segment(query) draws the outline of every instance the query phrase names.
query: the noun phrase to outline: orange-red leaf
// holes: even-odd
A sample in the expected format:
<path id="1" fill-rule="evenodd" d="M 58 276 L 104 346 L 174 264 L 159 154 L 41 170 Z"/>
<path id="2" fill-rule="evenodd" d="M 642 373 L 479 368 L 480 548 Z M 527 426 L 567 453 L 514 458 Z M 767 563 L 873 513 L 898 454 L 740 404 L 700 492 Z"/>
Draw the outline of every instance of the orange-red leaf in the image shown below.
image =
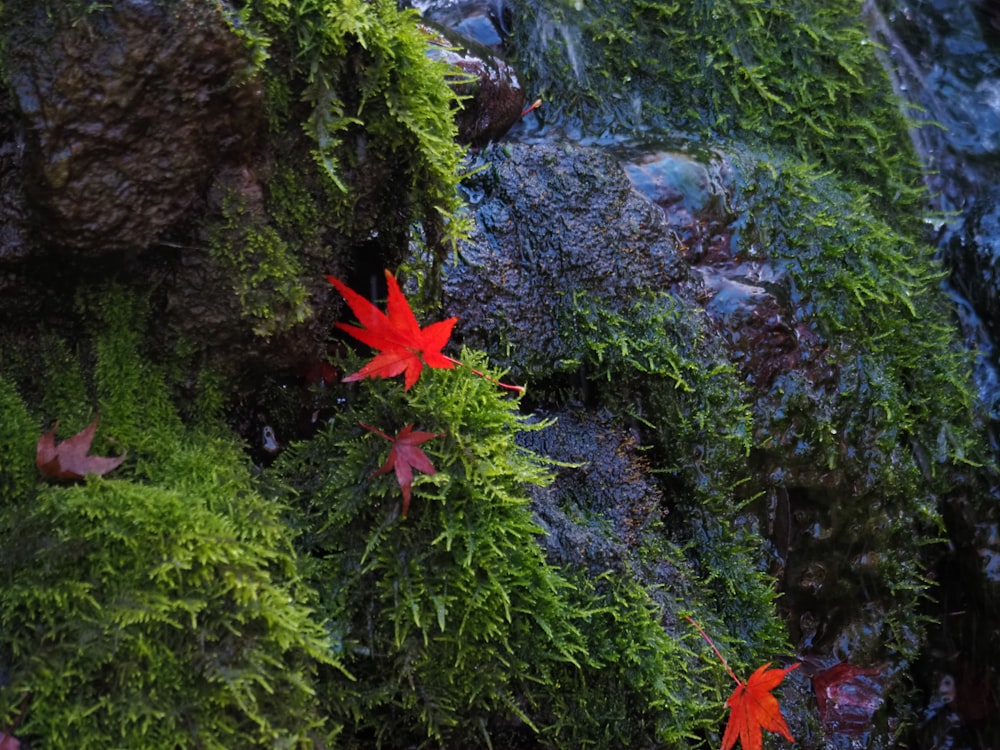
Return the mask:
<path id="1" fill-rule="evenodd" d="M 359 371 L 344 378 L 345 383 L 369 377 L 393 377 L 404 373 L 404 385 L 407 390 L 417 381 L 424 365 L 434 368 L 451 369 L 456 362 L 440 352 L 447 343 L 457 319 L 453 317 L 430 325 L 421 329 L 408 303 L 393 275 L 386 269 L 385 274 L 388 287 L 387 309 L 385 314 L 369 301 L 332 276 L 325 277 L 343 297 L 361 325 L 357 326 L 340 323 L 336 325 L 358 340 L 378 350 L 378 354 Z"/>
<path id="2" fill-rule="evenodd" d="M 762 750 L 762 730 L 779 733 L 789 741 L 795 742 L 781 713 L 778 701 L 770 692 L 779 685 L 787 673 L 797 668 L 798 663 L 784 669 L 769 669 L 770 662 L 755 671 L 745 683 L 740 682 L 725 704 L 731 709 L 730 717 L 722 740 L 722 750 L 730 750 L 739 738 L 743 750 Z"/>
<path id="3" fill-rule="evenodd" d="M 81 479 L 87 474 L 103 475 L 118 467 L 125 460 L 126 452 L 117 457 L 88 456 L 99 420 L 96 416 L 92 423 L 79 433 L 57 444 L 54 439 L 58 423 L 48 432 L 42 435 L 38 442 L 36 452 L 36 465 L 42 474 L 50 477 L 64 479 Z"/>
<path id="4" fill-rule="evenodd" d="M 443 433 L 433 433 L 421 431 L 414 431 L 412 423 L 405 426 L 394 439 L 379 430 L 362 423 L 365 428 L 389 440 L 393 445 L 385 462 L 372 476 L 382 474 L 394 469 L 403 496 L 402 516 L 407 517 L 410 502 L 414 468 L 428 475 L 436 474 L 436 470 L 429 458 L 418 446 L 435 437 L 442 437 Z"/>

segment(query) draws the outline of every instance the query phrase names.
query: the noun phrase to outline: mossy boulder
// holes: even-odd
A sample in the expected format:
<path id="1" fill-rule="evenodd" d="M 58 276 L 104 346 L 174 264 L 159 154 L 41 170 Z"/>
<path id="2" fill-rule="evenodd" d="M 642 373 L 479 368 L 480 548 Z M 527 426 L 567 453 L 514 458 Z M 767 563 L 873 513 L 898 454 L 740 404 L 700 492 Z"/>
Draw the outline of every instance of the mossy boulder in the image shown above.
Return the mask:
<path id="1" fill-rule="evenodd" d="M 158 316 L 165 352 L 183 337 L 247 393 L 267 375 L 289 374 L 318 361 L 337 306 L 322 278 L 327 272 L 346 277 L 354 267 L 396 265 L 415 232 L 439 252 L 463 232 L 457 185 L 462 147 L 456 140 L 457 97 L 449 84 L 457 69 L 428 55 L 429 43 L 412 12 L 402 12 L 392 3 L 213 3 L 173 0 L 151 3 L 13 3 L 0 5 L 2 78 L 8 93 L 0 107 L 0 149 L 4 153 L 2 181 L 4 318 L 21 325 L 38 319 L 73 327 L 73 300 L 80 280 L 117 279 L 146 293 Z"/>
<path id="2" fill-rule="evenodd" d="M 376 381 L 353 387 L 349 402 L 314 439 L 292 446 L 269 469 L 275 492 L 302 512 L 302 549 L 313 562 L 310 575 L 342 646 L 342 664 L 357 680 L 326 684 L 330 703 L 345 714 L 342 740 L 349 748 L 375 742 L 397 747 L 416 743 L 458 748 L 489 743 L 545 747 L 672 745 L 716 733 L 711 701 L 723 698 L 725 673 L 700 676 L 699 656 L 708 648 L 680 615 L 689 612 L 716 628 L 711 587 L 668 542 L 642 558 L 634 547 L 606 568 L 607 556 L 556 551 L 581 539 L 566 519 L 553 529 L 552 519 L 568 511 L 566 486 L 548 491 L 550 460 L 522 446 L 560 446 L 575 426 L 569 421 L 551 445 L 545 436 L 551 425 L 521 416 L 517 404 L 489 381 L 498 375 L 481 355 L 465 349 L 461 354 L 468 367 L 425 371 L 409 393 L 397 382 Z M 391 445 L 364 425 L 383 425 L 391 434 L 408 425 L 437 435 L 421 445 L 437 472 L 415 474 L 408 514 L 402 517 L 400 488 L 394 475 L 375 474 Z M 754 663 L 780 642 L 766 585 L 751 606 L 762 627 L 741 642 L 720 630 L 720 642 L 731 645 L 736 664 Z M 544 519 L 554 537 L 541 543 L 528 490 L 550 497 Z M 646 565 L 674 570 L 673 586 L 652 595 L 650 575 L 637 572 Z M 594 532 L 596 546 L 615 547 L 612 526 Z M 598 529 L 607 509 L 580 496 Z M 597 493 L 602 480 L 596 477 L 579 485 Z M 654 540 L 656 528 L 636 532 Z M 747 550 L 729 546 L 733 559 Z M 572 457 L 559 447 L 556 457 Z"/>
<path id="3" fill-rule="evenodd" d="M 143 251 L 171 234 L 196 209 L 198 200 L 221 164 L 246 158 L 264 121 L 264 103 L 260 84 L 251 77 L 252 60 L 243 42 L 233 33 L 222 5 L 207 3 L 75 3 L 57 4 L 6 2 L 4 10 L 5 74 L 16 100 L 28 144 L 24 180 L 41 240 L 59 248 L 93 256 L 122 250 Z"/>
<path id="4" fill-rule="evenodd" d="M 845 658 L 882 666 L 888 690 L 901 705 L 909 688 L 905 674 L 921 651 L 927 571 L 937 562 L 932 548 L 955 477 L 987 457 L 975 429 L 969 367 L 954 335 L 933 249 L 914 240 L 880 215 L 857 185 L 788 154 L 744 152 L 723 156 L 674 140 L 685 169 L 663 169 L 666 210 L 640 199 L 612 157 L 580 148 L 513 145 L 496 149 L 469 187 L 476 192 L 478 227 L 444 276 L 446 309 L 459 315 L 458 334 L 483 347 L 526 381 L 541 404 L 576 403 L 612 410 L 648 447 L 650 467 L 668 480 L 666 527 L 699 543 L 693 558 L 726 581 L 752 581 L 727 552 L 740 546 L 730 527 L 756 522 L 737 503 L 748 501 L 770 540 L 772 569 L 782 583 L 793 636 L 805 655 L 826 656 L 836 646 Z M 731 584 L 713 603 L 741 623 L 749 619 L 738 607 L 756 596 Z M 594 546 L 594 537 L 579 531 L 566 536 Z M 598 544 L 599 556 L 621 554 Z M 892 735 L 880 713 L 881 736 Z M 634 165 L 638 145 L 625 153 Z"/>

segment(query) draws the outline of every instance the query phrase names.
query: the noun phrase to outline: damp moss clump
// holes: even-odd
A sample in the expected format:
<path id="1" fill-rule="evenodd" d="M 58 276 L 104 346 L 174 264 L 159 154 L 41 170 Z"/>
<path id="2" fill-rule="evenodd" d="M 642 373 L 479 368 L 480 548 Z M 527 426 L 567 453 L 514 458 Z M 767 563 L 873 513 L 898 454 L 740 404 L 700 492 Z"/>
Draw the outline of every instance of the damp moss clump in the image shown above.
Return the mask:
<path id="1" fill-rule="evenodd" d="M 749 257 L 767 257 L 787 278 L 788 293 L 803 322 L 815 327 L 822 341 L 848 341 L 851 346 L 823 352 L 826 364 L 840 372 L 839 384 L 806 384 L 814 394 L 814 404 L 807 411 L 817 422 L 817 433 L 826 428 L 827 440 L 813 441 L 819 451 L 813 458 L 830 469 L 856 463 L 843 454 L 844 438 L 856 449 L 865 448 L 881 468 L 881 476 L 865 465 L 851 481 L 867 490 L 877 481 L 892 490 L 903 486 L 893 452 L 903 445 L 911 446 L 924 481 L 939 492 L 947 488 L 947 465 L 985 461 L 984 444 L 973 434 L 973 393 L 970 386 L 970 359 L 956 335 L 951 301 L 942 285 L 946 274 L 937 262 L 934 249 L 878 215 L 868 196 L 855 190 L 853 183 L 794 157 L 758 159 L 748 156 L 740 160 L 741 186 L 735 198 L 746 218 L 737 237 L 740 253 Z M 778 423 L 791 410 L 776 407 L 762 414 Z M 789 424 L 770 430 L 775 437 L 788 430 Z M 830 417 L 831 407 L 848 411 Z M 787 387 L 789 398 L 798 388 Z"/>
<path id="2" fill-rule="evenodd" d="M 749 141 L 783 146 L 812 161 L 853 174 L 876 195 L 880 208 L 912 207 L 917 199 L 917 167 L 907 135 L 907 122 L 898 109 L 891 87 L 864 26 L 860 3 L 850 0 L 762 3 L 757 0 L 718 0 L 711 2 L 673 2 L 669 0 L 571 3 L 549 0 L 538 3 L 519 3 L 513 39 L 518 61 L 557 119 L 561 116 L 582 135 L 686 132 L 723 140 Z"/>
<path id="3" fill-rule="evenodd" d="M 700 316 L 671 294 L 641 291 L 631 303 L 616 311 L 611 303 L 579 294 L 561 313 L 562 344 L 575 355 L 561 364 L 574 364 L 586 376 L 592 399 L 609 409 L 623 425 L 633 419 L 641 428 L 646 446 L 644 454 L 667 496 L 666 501 L 671 510 L 663 529 L 681 546 L 691 568 L 689 575 L 699 577 L 698 594 L 702 602 L 734 628 L 756 633 L 755 640 L 780 648 L 783 629 L 774 616 L 775 591 L 756 529 L 748 525 L 752 517 L 743 487 L 750 479 L 749 460 L 755 432 L 751 407 L 737 369 L 728 360 L 721 341 Z M 752 644 L 740 654 L 752 660 Z"/>
<path id="4" fill-rule="evenodd" d="M 456 141 L 454 113 L 459 101 L 448 84 L 457 72 L 443 61 L 427 56 L 428 42 L 413 10 L 400 10 L 392 0 L 332 0 L 310 1 L 248 0 L 239 10 L 232 23 L 257 53 L 266 83 L 271 131 L 277 133 L 301 126 L 311 138 L 314 162 L 336 188 L 340 199 L 336 215 L 342 230 L 354 237 L 367 238 L 371 232 L 381 232 L 383 236 L 406 237 L 411 219 L 419 220 L 432 244 L 457 241 L 467 229 L 457 188 L 464 150 Z"/>
<path id="5" fill-rule="evenodd" d="M 515 441 L 517 434 L 547 428 L 518 414 L 518 400 L 502 396 L 494 384 L 463 367 L 452 370 L 425 370 L 410 392 L 394 381 L 363 381 L 321 434 L 286 451 L 270 469 L 269 480 L 278 499 L 299 508 L 301 554 L 310 561 L 309 579 L 319 592 L 323 611 L 342 650 L 337 655 L 355 680 L 330 681 L 321 686 L 325 700 L 345 727 L 340 739 L 349 747 L 376 743 L 478 746 L 533 742 L 552 747 L 676 745 L 713 728 L 725 690 L 721 670 L 703 674 L 695 634 L 669 635 L 663 626 L 680 618 L 654 603 L 646 589 L 630 574 L 592 579 L 549 565 L 536 538 L 542 531 L 533 519 L 525 488 L 549 482 L 549 465 Z M 440 435 L 420 445 L 438 471 L 433 475 L 415 472 L 408 516 L 401 517 L 401 490 L 393 473 L 373 475 L 389 454 L 390 443 L 361 424 L 377 426 L 391 436 L 407 425 Z M 462 359 L 495 377 L 482 356 L 465 349 Z"/>
<path id="6" fill-rule="evenodd" d="M 248 207 L 239 194 L 231 192 L 224 197 L 221 219 L 209 227 L 209 254 L 232 284 L 243 318 L 249 321 L 255 335 L 265 337 L 286 330 L 310 317 L 309 295 L 302 280 L 304 273 L 297 244 L 290 244 L 283 235 L 298 229 L 285 221 L 284 233 Z M 302 195 L 302 212 L 315 205 L 308 196 Z"/>
<path id="7" fill-rule="evenodd" d="M 202 415 L 206 428 L 185 428 L 172 405 L 165 371 L 142 358 L 142 305 L 117 292 L 108 292 L 88 343 L 72 350 L 50 339 L 48 348 L 62 365 L 45 373 L 47 398 L 26 403 L 19 392 L 38 393 L 37 371 L 11 369 L 0 380 L 0 485 L 4 500 L 0 513 L 0 656 L 4 677 L 0 692 L 0 721 L 8 732 L 36 747 L 127 747 L 158 748 L 307 747 L 321 745 L 334 731 L 319 708 L 315 684 L 319 669 L 338 670 L 330 635 L 309 605 L 315 596 L 304 583 L 280 506 L 258 494 L 241 447 L 211 415 Z M 109 476 L 64 483 L 40 478 L 34 468 L 34 445 L 43 428 L 60 418 L 60 440 L 83 428 L 95 413 L 102 418 L 93 451 L 105 455 L 128 451 L 126 463 Z M 5 351 L 3 362 L 17 361 Z"/>

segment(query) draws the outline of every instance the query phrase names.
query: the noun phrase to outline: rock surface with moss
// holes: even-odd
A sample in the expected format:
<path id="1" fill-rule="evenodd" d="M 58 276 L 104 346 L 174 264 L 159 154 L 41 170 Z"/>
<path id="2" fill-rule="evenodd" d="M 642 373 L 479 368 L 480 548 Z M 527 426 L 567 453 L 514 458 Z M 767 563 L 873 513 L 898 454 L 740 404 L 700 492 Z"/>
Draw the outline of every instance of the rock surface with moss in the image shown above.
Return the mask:
<path id="1" fill-rule="evenodd" d="M 866 727 L 872 748 L 904 741 L 915 713 L 909 675 L 925 641 L 926 576 L 950 501 L 988 485 L 967 374 L 933 254 L 922 238 L 916 174 L 904 120 L 864 32 L 857 3 L 750 3 L 517 4 L 508 51 L 547 101 L 524 136 L 591 141 L 488 147 L 467 162 L 456 140 L 454 70 L 431 55 L 414 15 L 385 0 L 6 2 L 0 5 L 2 77 L 10 95 L 0 106 L 0 289 L 6 302 L 0 316 L 0 727 L 37 747 L 664 747 L 717 745 L 729 678 L 684 615 L 695 615 L 742 677 L 766 661 L 810 659 L 788 682 L 789 724 L 806 747 L 823 743 L 806 671 L 835 658 L 881 669 L 884 689 Z M 465 367 L 426 371 L 410 391 L 394 379 L 341 385 L 327 372 L 304 383 L 304 367 L 357 370 L 356 356 L 329 334 L 341 307 L 322 277 L 329 272 L 367 293 L 373 272 L 403 264 L 421 318 L 459 314 Z M 34 443 L 57 418 L 64 438 L 101 415 L 97 452 L 129 454 L 115 474 L 63 485 L 37 475 Z M 377 474 L 389 445 L 359 422 L 392 433 L 410 424 L 439 435 L 422 446 L 438 471 L 416 475 L 406 518 L 393 474 Z M 669 151 L 686 204 L 653 205 L 619 165 Z M 264 456 L 242 443 L 263 420 L 280 439 Z M 517 399 L 496 388 L 497 366 L 529 389 Z M 623 133 L 630 148 L 601 152 L 592 144 Z M 148 38 L 163 40 L 147 66 Z"/>

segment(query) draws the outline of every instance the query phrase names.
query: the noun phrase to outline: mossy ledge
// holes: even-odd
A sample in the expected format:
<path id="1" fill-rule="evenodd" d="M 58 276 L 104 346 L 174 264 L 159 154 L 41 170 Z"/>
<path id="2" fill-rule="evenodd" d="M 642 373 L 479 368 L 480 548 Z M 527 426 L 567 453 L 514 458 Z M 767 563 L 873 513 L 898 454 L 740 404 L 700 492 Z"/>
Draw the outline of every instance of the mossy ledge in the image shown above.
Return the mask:
<path id="1" fill-rule="evenodd" d="M 659 551 L 684 569 L 685 587 L 653 597 L 634 574 L 591 577 L 549 564 L 539 543 L 525 487 L 549 483 L 552 463 L 517 444 L 516 435 L 548 427 L 519 413 L 518 402 L 468 368 L 426 371 L 411 392 L 394 380 L 335 387 L 328 395 L 338 412 L 314 438 L 291 447 L 260 477 L 222 421 L 218 390 L 206 386 L 197 397 L 199 419 L 184 421 L 174 405 L 174 371 L 146 358 L 144 301 L 112 286 L 80 303 L 87 330 L 72 347 L 53 333 L 20 349 L 8 340 L 0 350 L 6 376 L 0 380 L 0 524 L 3 583 L 0 587 L 0 660 L 6 676 L 0 690 L 1 721 L 34 747 L 149 748 L 482 746 L 524 741 L 542 747 L 679 745 L 714 735 L 728 679 L 681 616 L 691 612 L 735 649 L 732 664 L 742 671 L 770 656 L 775 643 L 752 636 L 731 641 L 713 608 L 714 596 L 669 542 Z M 94 453 L 129 453 L 115 474 L 66 484 L 40 478 L 34 466 L 34 446 L 43 428 L 59 417 L 61 439 L 85 425 L 96 412 L 102 416 Z M 389 447 L 358 422 L 394 429 L 410 423 L 443 435 L 424 446 L 439 473 L 416 476 L 409 517 L 399 517 L 399 489 L 392 476 L 371 477 Z M 483 355 L 466 350 L 462 360 L 496 379 Z M 41 352 L 52 366 L 39 384 L 29 363 Z M 771 610 L 770 597 L 763 597 L 761 617 Z"/>

